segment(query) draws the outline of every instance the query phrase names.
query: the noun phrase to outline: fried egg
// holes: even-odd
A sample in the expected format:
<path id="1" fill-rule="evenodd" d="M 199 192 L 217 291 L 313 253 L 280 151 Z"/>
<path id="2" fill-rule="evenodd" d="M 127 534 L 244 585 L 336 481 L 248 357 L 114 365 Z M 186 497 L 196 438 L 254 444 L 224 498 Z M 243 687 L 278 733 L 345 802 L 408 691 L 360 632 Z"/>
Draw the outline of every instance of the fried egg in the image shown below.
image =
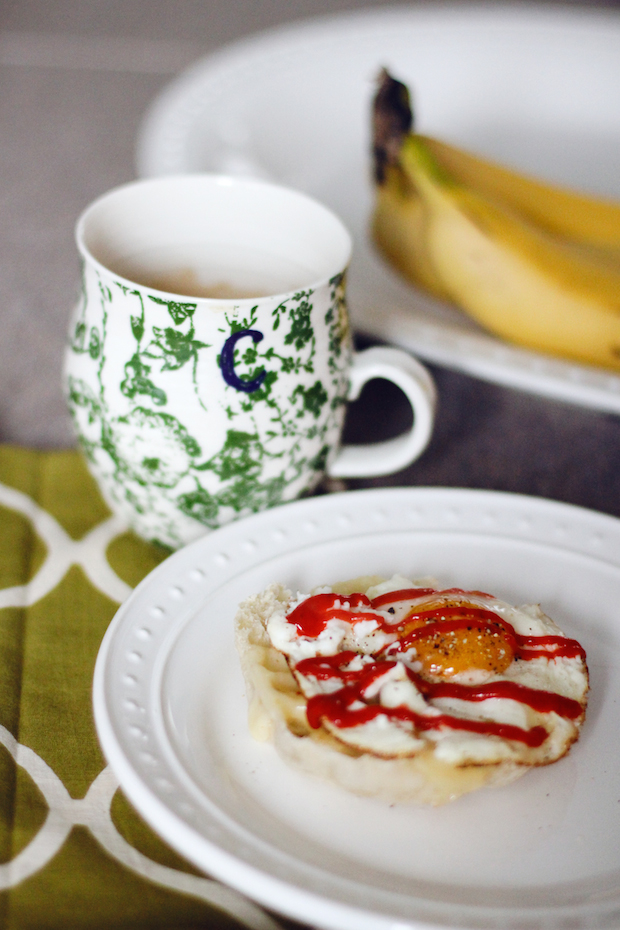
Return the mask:
<path id="1" fill-rule="evenodd" d="M 514 607 L 485 592 L 440 587 L 436 582 L 416 582 L 398 575 L 355 592 L 347 585 L 291 597 L 267 618 L 266 630 L 271 646 L 284 656 L 304 698 L 308 724 L 314 731 L 325 731 L 349 751 L 385 759 L 405 759 L 431 751 L 435 759 L 454 767 L 483 766 L 511 763 L 521 766 L 545 765 L 560 759 L 577 739 L 584 719 L 589 684 L 585 653 L 579 643 L 567 637 L 537 605 Z"/>

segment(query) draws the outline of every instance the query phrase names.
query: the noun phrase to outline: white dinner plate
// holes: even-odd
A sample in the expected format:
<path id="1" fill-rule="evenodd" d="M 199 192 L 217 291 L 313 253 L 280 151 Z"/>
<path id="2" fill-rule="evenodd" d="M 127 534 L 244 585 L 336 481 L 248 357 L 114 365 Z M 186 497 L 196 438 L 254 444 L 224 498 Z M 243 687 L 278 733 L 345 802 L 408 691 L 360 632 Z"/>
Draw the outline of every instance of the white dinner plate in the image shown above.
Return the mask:
<path id="1" fill-rule="evenodd" d="M 353 232 L 355 247 L 348 288 L 353 321 L 359 330 L 405 347 L 425 359 L 501 383 L 609 411 L 620 412 L 620 376 L 513 347 L 489 335 L 453 307 L 423 295 L 402 282 L 376 255 L 366 235 L 372 206 L 369 148 L 370 105 L 378 69 L 385 64 L 414 91 L 418 129 L 551 180 L 620 199 L 620 17 L 619 12 L 500 4 L 470 5 L 426 5 L 353 12 L 276 29 L 234 44 L 201 60 L 171 83 L 155 101 L 143 122 L 138 142 L 138 171 L 143 175 L 205 171 L 255 174 L 304 190 L 336 209 Z"/>
<path id="2" fill-rule="evenodd" d="M 156 831 L 192 863 L 276 912 L 329 930 L 398 930 L 447 927 L 547 930 L 620 927 L 620 521 L 594 512 L 539 499 L 491 492 L 442 489 L 380 489 L 313 498 L 271 510 L 213 532 L 170 557 L 142 583 L 119 610 L 104 639 L 94 674 L 94 709 L 101 745 L 127 796 Z M 357 796 L 285 765 L 270 744 L 254 742 L 248 732 L 244 686 L 233 640 L 233 622 L 238 602 L 276 580 L 300 590 L 365 574 L 433 575 L 447 585 L 488 590 L 513 603 L 537 602 L 586 648 L 591 676 L 591 696 L 582 736 L 569 755 L 554 765 L 536 769 L 511 786 L 483 790 L 440 808 L 388 804 Z"/>

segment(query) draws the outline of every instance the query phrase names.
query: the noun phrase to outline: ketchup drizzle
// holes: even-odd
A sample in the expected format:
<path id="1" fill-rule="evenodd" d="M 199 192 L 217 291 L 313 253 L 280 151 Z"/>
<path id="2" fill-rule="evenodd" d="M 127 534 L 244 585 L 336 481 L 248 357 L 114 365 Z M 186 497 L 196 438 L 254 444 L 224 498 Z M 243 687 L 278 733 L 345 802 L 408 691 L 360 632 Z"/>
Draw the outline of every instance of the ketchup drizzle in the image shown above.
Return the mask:
<path id="1" fill-rule="evenodd" d="M 307 700 L 307 716 L 310 725 L 316 729 L 321 725 L 322 719 L 326 718 L 335 725 L 342 728 L 352 727 L 368 722 L 378 716 L 383 715 L 411 723 L 416 731 L 422 731 L 446 727 L 489 735 L 495 735 L 503 738 L 522 742 L 533 748 L 540 746 L 548 736 L 547 730 L 541 726 L 536 726 L 527 731 L 513 725 L 497 723 L 491 721 L 456 718 L 447 714 L 439 714 L 431 716 L 419 714 L 403 706 L 388 709 L 376 704 L 366 704 L 361 708 L 352 710 L 348 707 L 355 699 L 352 694 L 348 693 L 350 689 L 345 688 L 331 695 L 316 695 Z"/>
<path id="2" fill-rule="evenodd" d="M 522 742 L 531 747 L 541 746 L 548 734 L 544 727 L 537 726 L 527 730 L 512 725 L 456 717 L 443 713 L 424 715 L 403 706 L 388 708 L 377 703 L 367 702 L 364 691 L 397 664 L 393 660 L 395 653 L 407 651 L 419 638 L 452 632 L 465 628 L 499 630 L 513 651 L 515 658 L 529 660 L 537 658 L 580 657 L 585 660 L 585 652 L 578 642 L 561 636 L 524 636 L 516 632 L 511 624 L 494 612 L 471 604 L 448 605 L 412 611 L 398 623 L 391 623 L 379 614 L 367 610 L 356 612 L 355 607 L 379 609 L 400 602 L 433 595 L 472 595 L 492 597 L 481 592 L 466 592 L 459 588 L 440 591 L 430 588 L 409 588 L 380 595 L 371 601 L 363 594 L 339 595 L 331 593 L 312 596 L 300 603 L 287 617 L 288 622 L 294 623 L 301 636 L 315 638 L 325 629 L 330 619 L 337 619 L 352 624 L 375 619 L 379 630 L 396 633 L 404 623 L 418 622 L 422 624 L 382 649 L 378 660 L 362 661 L 358 668 L 347 668 L 359 654 L 350 650 L 327 656 L 312 657 L 300 661 L 295 668 L 300 674 L 321 680 L 338 679 L 344 686 L 333 693 L 311 696 L 307 702 L 307 717 L 312 728 L 319 728 L 324 717 L 340 728 L 355 727 L 381 715 L 410 723 L 416 732 L 444 727 L 498 736 Z M 569 719 L 577 719 L 584 711 L 579 702 L 548 691 L 533 689 L 511 681 L 499 681 L 470 686 L 454 682 L 430 682 L 405 665 L 407 675 L 421 694 L 428 699 L 443 697 L 478 702 L 493 698 L 516 700 L 542 713 L 552 712 Z"/>
<path id="3" fill-rule="evenodd" d="M 361 606 L 370 607 L 371 603 L 364 594 L 353 594 L 347 597 L 331 593 L 313 595 L 300 603 L 287 617 L 288 622 L 295 624 L 300 635 L 316 638 L 325 628 L 329 620 L 335 618 L 341 619 L 353 624 L 363 619 L 369 619 L 368 614 L 357 615 L 346 609 L 340 609 L 341 605 L 346 603 L 353 607 Z"/>
<path id="4" fill-rule="evenodd" d="M 431 588 L 410 588 L 386 593 L 378 596 L 369 603 L 373 608 L 377 609 L 386 604 L 393 604 L 399 601 L 414 599 L 435 593 L 435 589 Z"/>

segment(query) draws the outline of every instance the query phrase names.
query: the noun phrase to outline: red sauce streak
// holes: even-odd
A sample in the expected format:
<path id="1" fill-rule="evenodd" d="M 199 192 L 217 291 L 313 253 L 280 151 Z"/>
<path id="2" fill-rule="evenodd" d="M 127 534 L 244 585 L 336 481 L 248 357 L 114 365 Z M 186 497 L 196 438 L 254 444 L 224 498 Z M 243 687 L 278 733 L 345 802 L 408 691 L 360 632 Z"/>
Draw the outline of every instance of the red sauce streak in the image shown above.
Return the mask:
<path id="1" fill-rule="evenodd" d="M 457 718 L 447 714 L 440 714 L 429 716 L 419 714 L 403 706 L 388 709 L 376 704 L 366 704 L 361 708 L 352 710 L 348 708 L 356 698 L 354 689 L 344 688 L 334 694 L 328 695 L 319 695 L 309 698 L 307 704 L 307 715 L 309 723 L 315 729 L 321 725 L 322 720 L 326 718 L 339 728 L 350 728 L 368 722 L 381 715 L 411 723 L 415 730 L 422 731 L 446 727 L 500 737 L 521 742 L 533 748 L 540 746 L 548 736 L 547 730 L 540 725 L 525 731 L 517 726 L 489 721 Z"/>
<path id="2" fill-rule="evenodd" d="M 511 681 L 501 681 L 472 685 L 450 682 L 429 682 L 407 667 L 408 676 L 422 694 L 429 699 L 450 698 L 478 702 L 493 698 L 516 700 L 541 713 L 553 712 L 569 719 L 577 719 L 583 714 L 583 708 L 579 702 L 552 692 L 530 688 Z M 358 653 L 345 651 L 332 656 L 307 658 L 298 663 L 295 669 L 305 676 L 313 676 L 319 680 L 338 679 L 345 683 L 356 684 L 354 700 L 364 700 L 364 690 L 377 678 L 387 673 L 396 663 L 387 661 L 367 662 L 358 670 L 346 670 L 347 666 Z M 380 708 L 379 712 L 390 715 L 390 709 Z"/>
<path id="3" fill-rule="evenodd" d="M 315 595 L 306 599 L 293 610 L 287 617 L 288 622 L 295 624 L 300 635 L 313 638 L 317 637 L 325 628 L 329 620 L 335 618 L 342 619 L 353 624 L 362 619 L 368 619 L 368 614 L 357 615 L 348 610 L 341 609 L 340 605 L 347 603 L 353 608 L 361 606 L 370 607 L 370 600 L 363 594 L 353 594 L 349 596 L 344 596 L 331 593 Z"/>
<path id="4" fill-rule="evenodd" d="M 391 604 L 405 600 L 412 600 L 421 597 L 427 596 L 436 593 L 434 588 L 411 588 L 407 589 L 403 589 L 386 593 L 375 598 L 370 603 L 375 610 L 381 607 L 385 604 Z"/>
<path id="5" fill-rule="evenodd" d="M 573 658 L 579 656 L 585 661 L 586 656 L 585 651 L 577 641 L 560 636 L 549 635 L 539 636 L 526 636 L 516 633 L 512 625 L 494 612 L 478 607 L 461 605 L 436 608 L 426 611 L 413 612 L 407 616 L 407 623 L 418 620 L 425 624 L 413 630 L 399 641 L 402 646 L 408 648 L 418 639 L 442 633 L 453 632 L 460 629 L 485 627 L 491 630 L 500 627 L 517 658 L 526 660 L 542 657 L 549 659 L 559 657 Z"/>
<path id="6" fill-rule="evenodd" d="M 300 661 L 295 668 L 300 674 L 321 680 L 338 679 L 344 686 L 332 694 L 315 695 L 307 700 L 307 717 L 311 726 L 318 729 L 324 717 L 340 728 L 354 727 L 383 715 L 391 719 L 406 721 L 417 731 L 447 727 L 520 741 L 531 747 L 540 746 L 548 736 L 545 727 L 539 726 L 527 730 L 511 725 L 455 717 L 449 714 L 421 715 L 404 706 L 387 708 L 375 703 L 365 703 L 365 690 L 396 664 L 391 659 L 395 651 L 405 651 L 419 638 L 470 627 L 500 630 L 512 648 L 516 658 L 523 659 L 585 656 L 585 652 L 577 641 L 558 636 L 524 636 L 517 633 L 510 623 L 492 611 L 472 605 L 448 606 L 408 613 L 406 624 L 420 620 L 421 625 L 385 649 L 386 657 L 364 663 L 354 671 L 346 667 L 359 655 L 353 651 L 343 651 L 335 655 L 314 657 Z M 288 621 L 295 624 L 300 636 L 317 637 L 333 617 L 353 624 L 374 617 L 368 612 L 354 612 L 356 607 L 371 607 L 377 609 L 386 605 L 436 594 L 483 594 L 455 589 L 439 592 L 433 589 L 414 588 L 386 593 L 371 601 L 363 594 L 342 595 L 320 594 L 306 599 L 287 616 Z M 451 682 L 429 682 L 407 667 L 407 674 L 420 692 L 428 699 L 443 697 L 478 702 L 493 698 L 516 700 L 542 713 L 552 712 L 569 719 L 578 719 L 584 710 L 579 702 L 551 692 L 529 688 L 512 681 L 487 682 L 478 686 Z M 380 629 L 398 632 L 400 623 L 390 624 L 375 614 Z"/>
<path id="7" fill-rule="evenodd" d="M 538 637 L 516 636 L 520 647 L 520 657 L 526 659 L 541 657 L 549 658 L 562 657 L 570 658 L 581 657 L 585 662 L 586 658 L 585 651 L 578 641 L 558 636 L 547 635 Z M 552 650 L 536 649 L 535 646 L 551 646 Z"/>
<path id="8" fill-rule="evenodd" d="M 376 609 L 381 607 L 386 604 L 391 604 L 405 600 L 412 600 L 421 597 L 432 595 L 470 595 L 488 598 L 495 599 L 493 595 L 478 591 L 468 591 L 458 588 L 452 588 L 439 591 L 433 588 L 409 588 L 388 592 L 377 597 L 371 601 L 371 606 Z"/>

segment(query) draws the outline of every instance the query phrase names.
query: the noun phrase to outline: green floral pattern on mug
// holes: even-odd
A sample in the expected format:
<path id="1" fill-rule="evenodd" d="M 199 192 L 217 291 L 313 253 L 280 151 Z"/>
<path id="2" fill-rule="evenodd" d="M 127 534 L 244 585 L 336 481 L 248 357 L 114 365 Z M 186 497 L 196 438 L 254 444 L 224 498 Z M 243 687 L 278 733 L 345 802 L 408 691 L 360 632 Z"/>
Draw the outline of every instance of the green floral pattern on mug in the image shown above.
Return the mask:
<path id="1" fill-rule="evenodd" d="M 344 275 L 335 276 L 320 294 L 302 289 L 273 306 L 246 301 L 209 310 L 195 302 L 180 302 L 141 288 L 131 288 L 112 277 L 105 281 L 95 269 L 85 268 L 83 295 L 73 323 L 66 365 L 66 394 L 79 438 L 92 470 L 113 506 L 122 511 L 142 536 L 174 548 L 232 519 L 299 497 L 315 488 L 338 444 L 347 394 L 351 347 L 344 293 Z"/>

